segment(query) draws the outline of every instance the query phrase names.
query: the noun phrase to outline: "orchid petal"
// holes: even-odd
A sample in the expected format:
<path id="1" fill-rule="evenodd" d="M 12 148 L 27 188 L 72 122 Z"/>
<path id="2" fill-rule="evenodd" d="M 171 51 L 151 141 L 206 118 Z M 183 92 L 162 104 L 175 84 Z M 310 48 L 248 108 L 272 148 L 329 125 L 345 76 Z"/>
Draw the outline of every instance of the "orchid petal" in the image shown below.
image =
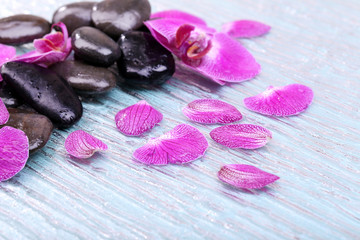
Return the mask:
<path id="1" fill-rule="evenodd" d="M 55 32 L 57 33 L 49 34 L 42 39 L 38 39 L 34 40 L 34 46 L 38 52 L 43 53 L 45 53 L 54 50 L 60 51 L 64 44 L 63 35 L 61 32 Z"/>
<path id="2" fill-rule="evenodd" d="M 230 164 L 222 167 L 218 173 L 218 177 L 221 181 L 239 188 L 254 189 L 259 189 L 264 187 L 269 184 L 274 182 L 280 178 L 275 175 L 261 170 L 255 167 L 250 165 L 240 164 Z"/>
<path id="3" fill-rule="evenodd" d="M 100 140 L 94 137 L 86 132 L 82 130 L 78 130 L 69 134 L 69 135 L 65 141 L 65 148 L 68 153 L 73 156 L 77 158 L 88 158 L 92 156 L 95 152 L 100 151 L 106 150 L 108 149 L 107 145 Z"/>
<path id="4" fill-rule="evenodd" d="M 222 84 L 225 82 L 241 82 L 252 78 L 259 74 L 261 68 L 252 55 L 238 42 L 223 33 L 215 33 L 212 39 L 212 49 L 201 59 L 202 61 L 200 65 L 195 67 L 190 66 L 192 69 L 208 77 L 214 81 Z"/>
<path id="5" fill-rule="evenodd" d="M 234 122 L 238 121 L 242 119 L 242 114 L 233 106 L 225 102 L 219 100 L 213 99 L 198 99 L 188 104 L 183 110 L 184 115 L 193 121 L 206 124 L 214 124 L 218 123 L 225 124 Z"/>
<path id="6" fill-rule="evenodd" d="M 220 144 L 233 149 L 233 148 L 256 149 L 264 146 L 272 137 L 272 133 L 267 129 L 263 127 L 257 125 L 247 124 L 237 124 L 233 125 L 229 125 L 216 128 L 209 133 L 212 139 Z"/>
<path id="7" fill-rule="evenodd" d="M 182 124 L 177 126 L 172 130 L 157 138 L 151 139 L 147 144 L 142 147 L 137 149 L 133 155 L 135 159 L 141 162 L 146 164 L 161 165 L 165 165 L 170 163 L 175 164 L 181 164 L 193 161 L 204 155 L 205 152 L 208 146 L 207 140 L 201 132 L 195 128 L 186 124 Z"/>
<path id="8" fill-rule="evenodd" d="M 168 11 L 163 11 L 155 13 L 150 16 L 150 19 L 161 18 L 173 19 L 177 19 L 181 20 L 186 23 L 194 24 L 199 25 L 206 25 L 206 22 L 200 18 L 195 16 L 188 13 L 177 10 L 166 10 Z"/>
<path id="9" fill-rule="evenodd" d="M 296 115 L 306 110 L 311 103 L 313 99 L 313 91 L 308 87 L 304 85 L 298 84 L 290 84 L 290 85 L 279 87 L 274 87 L 272 86 L 268 87 L 266 91 L 255 96 L 246 98 L 244 99 L 244 103 L 247 108 L 251 110 L 265 115 L 286 116 Z"/>
<path id="10" fill-rule="evenodd" d="M 232 37 L 237 38 L 249 38 L 262 36 L 270 31 L 271 27 L 263 23 L 251 20 L 240 20 L 238 21 L 230 22 L 223 25 L 221 31 L 227 34 Z"/>
<path id="11" fill-rule="evenodd" d="M 118 112 L 115 117 L 116 126 L 120 131 L 122 133 L 129 136 L 138 136 L 151 129 L 163 119 L 163 115 L 158 111 L 146 102 L 147 101 L 142 100 L 137 103 Z"/>
<path id="12" fill-rule="evenodd" d="M 7 126 L 0 129 L 0 182 L 10 179 L 23 169 L 26 163 L 29 156 L 29 146 L 28 139 L 24 132 L 20 130 Z"/>
<path id="13" fill-rule="evenodd" d="M 1 99 L 0 97 L 0 125 L 6 124 L 7 120 L 8 122 L 9 116 L 10 116 L 8 111 L 5 105 Z"/>

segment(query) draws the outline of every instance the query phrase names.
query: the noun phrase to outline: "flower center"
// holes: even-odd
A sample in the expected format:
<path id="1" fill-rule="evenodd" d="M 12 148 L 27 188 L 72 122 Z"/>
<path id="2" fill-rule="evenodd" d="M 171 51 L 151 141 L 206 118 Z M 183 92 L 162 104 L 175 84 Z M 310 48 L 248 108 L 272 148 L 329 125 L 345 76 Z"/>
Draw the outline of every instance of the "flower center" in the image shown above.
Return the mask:
<path id="1" fill-rule="evenodd" d="M 212 46 L 211 40 L 206 34 L 202 32 L 196 31 L 194 26 L 188 24 L 184 24 L 179 27 L 176 33 L 174 45 L 177 50 L 178 56 L 186 63 L 192 65 L 196 65 L 200 64 L 200 60 L 209 52 Z"/>

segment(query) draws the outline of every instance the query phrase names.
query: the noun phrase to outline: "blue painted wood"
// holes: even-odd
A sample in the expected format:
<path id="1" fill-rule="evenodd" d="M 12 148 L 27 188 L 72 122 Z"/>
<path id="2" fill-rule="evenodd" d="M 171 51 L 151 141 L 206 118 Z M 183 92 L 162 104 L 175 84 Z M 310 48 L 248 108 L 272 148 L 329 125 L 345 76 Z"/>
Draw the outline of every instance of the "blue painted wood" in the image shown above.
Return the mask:
<path id="1" fill-rule="evenodd" d="M 234 0 L 180 0 L 176 1 L 150 0 L 154 11 L 172 9 L 186 10 L 203 18 L 212 26 L 219 28 L 222 23 L 238 19 L 253 19 L 272 25 L 271 33 L 263 37 L 240 41 L 251 51 L 262 66 L 262 74 L 250 81 L 220 87 L 179 69 L 174 77 L 159 89 L 147 90 L 116 89 L 104 96 L 84 100 L 84 115 L 81 121 L 68 130 L 56 130 L 45 148 L 31 157 L 25 169 L 11 180 L 0 184 L 0 239 L 359 239 L 360 227 L 360 160 L 359 156 L 360 144 L 359 104 L 360 74 L 359 42 L 360 36 L 360 6 L 357 0 L 300 1 L 278 0 L 268 1 Z M 210 97 L 224 100 L 236 106 L 246 116 L 242 123 L 259 124 L 273 131 L 273 140 L 265 147 L 254 151 L 228 149 L 212 141 L 208 134 L 215 126 L 206 126 L 189 122 L 181 113 L 181 108 L 193 99 Z M 188 123 L 196 127 L 207 136 L 210 146 L 206 154 L 202 159 L 185 166 L 148 167 L 131 161 L 132 152 L 152 137 L 156 137 L 181 123 Z M 279 86 L 290 83 L 300 83 L 310 86 L 315 92 L 314 102 L 306 112 L 298 116 L 285 118 L 274 118 L 262 116 L 245 109 L 242 100 L 246 97 L 259 93 L 270 85 Z M 141 138 L 123 136 L 115 128 L 114 117 L 117 111 L 140 100 L 145 99 L 164 114 L 164 122 Z M 279 181 L 261 190 L 247 191 L 234 189 L 221 183 L 216 176 L 221 165 L 229 163 L 250 164 L 280 176 Z M 63 143 L 68 134 L 76 129 L 83 129 L 100 138 L 109 145 L 109 151 L 95 156 L 89 160 L 73 160 L 66 154 Z M 71 0 L 1 0 L 0 17 L 22 12 L 37 14 L 49 19 L 56 8 Z"/>

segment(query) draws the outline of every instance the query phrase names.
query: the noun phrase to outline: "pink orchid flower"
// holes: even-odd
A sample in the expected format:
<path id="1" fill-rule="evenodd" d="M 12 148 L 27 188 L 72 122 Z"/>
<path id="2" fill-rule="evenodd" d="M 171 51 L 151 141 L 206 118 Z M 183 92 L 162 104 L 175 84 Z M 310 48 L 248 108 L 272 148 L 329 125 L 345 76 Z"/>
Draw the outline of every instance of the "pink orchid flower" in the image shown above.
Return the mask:
<path id="1" fill-rule="evenodd" d="M 9 46 L 0 44 L 0 66 L 7 62 L 12 61 L 18 61 L 37 64 L 44 67 L 48 67 L 49 66 L 60 61 L 64 61 L 71 52 L 71 38 L 68 37 L 68 32 L 66 26 L 61 22 L 53 25 L 52 28 L 56 26 L 60 27 L 61 32 L 57 32 L 45 35 L 43 38 L 34 40 L 33 45 L 34 43 L 35 50 L 29 52 L 22 55 L 16 56 L 16 48 Z M 2 81 L 2 77 L 0 75 L 0 81 Z"/>
<path id="2" fill-rule="evenodd" d="M 261 68 L 252 55 L 238 42 L 231 37 L 238 37 L 245 36 L 246 31 L 252 31 L 246 36 L 260 36 L 270 29 L 265 27 L 267 25 L 261 23 L 253 24 L 254 21 L 242 22 L 240 25 L 238 21 L 226 25 L 223 32 L 218 32 L 214 29 L 207 26 L 203 20 L 197 17 L 187 13 L 175 10 L 170 10 L 153 14 L 150 20 L 144 23 L 148 28 L 155 39 L 180 59 L 188 66 L 195 71 L 222 85 L 228 82 L 241 82 L 253 78 L 259 74 Z M 262 31 L 255 31 L 250 25 L 256 28 L 263 27 Z"/>

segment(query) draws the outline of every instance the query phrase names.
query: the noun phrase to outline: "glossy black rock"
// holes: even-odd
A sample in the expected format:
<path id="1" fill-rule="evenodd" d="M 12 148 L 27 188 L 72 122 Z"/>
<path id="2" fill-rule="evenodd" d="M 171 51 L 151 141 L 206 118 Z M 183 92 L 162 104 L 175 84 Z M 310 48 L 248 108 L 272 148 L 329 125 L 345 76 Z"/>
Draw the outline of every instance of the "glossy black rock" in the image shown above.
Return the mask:
<path id="1" fill-rule="evenodd" d="M 171 53 L 157 42 L 152 36 L 151 34 L 133 31 L 133 32 L 124 33 L 118 42 L 123 53 L 123 55 L 118 62 L 119 74 L 124 79 L 127 84 L 135 86 L 148 85 L 159 85 L 171 78 L 175 71 L 175 64 L 174 59 Z"/>
<path id="2" fill-rule="evenodd" d="M 50 70 L 51 69 L 67 81 L 74 90 L 80 93 L 93 94 L 99 93 L 103 93 L 110 90 L 116 86 L 117 77 L 110 71 L 106 68 L 98 67 L 86 64 L 79 61 L 73 60 L 69 61 L 60 62 L 51 66 Z"/>
<path id="3" fill-rule="evenodd" d="M 16 95 L 8 84 L 7 85 L 5 81 L 1 81 L 3 82 L 0 82 L 0 97 L 4 103 L 7 107 L 16 107 L 22 104 L 23 103 L 20 98 L 16 96 Z"/>
<path id="4" fill-rule="evenodd" d="M 18 62 L 8 62 L 2 66 L 1 73 L 6 83 L 10 85 L 17 95 L 21 96 L 23 100 L 38 112 L 48 117 L 52 122 L 60 127 L 68 127 L 72 125 L 80 119 L 82 115 L 82 105 L 78 97 L 68 83 L 51 70 L 33 64 Z"/>
<path id="5" fill-rule="evenodd" d="M 127 31 L 135 30 L 139 28 L 143 25 L 143 22 L 149 19 L 151 11 L 151 7 L 148 0 L 105 0 L 95 5 L 92 12 L 92 19 L 95 27 L 99 29 L 116 40 L 118 40 L 121 34 Z"/>
<path id="6" fill-rule="evenodd" d="M 31 42 L 36 38 L 40 38 L 46 34 L 50 32 L 50 23 L 46 20 L 38 16 L 21 14 L 20 15 L 16 15 L 0 19 L 0 43 L 5 44 L 15 45 L 19 45 L 24 43 Z"/>
<path id="7" fill-rule="evenodd" d="M 53 125 L 51 121 L 45 116 L 40 114 L 30 112 L 25 110 L 9 108 L 10 117 L 8 121 L 4 126 L 10 126 L 24 131 L 27 136 L 29 140 L 29 150 L 31 154 L 45 146 L 49 139 L 51 135 L 53 129 Z"/>
<path id="8" fill-rule="evenodd" d="M 107 67 L 112 65 L 121 56 L 121 52 L 118 44 L 105 34 L 99 30 L 91 27 L 81 27 L 74 31 L 71 37 L 73 50 L 77 59 L 80 59 L 93 65 Z"/>
<path id="9" fill-rule="evenodd" d="M 96 2 L 79 2 L 77 3 L 72 3 L 62 6 L 58 9 L 57 9 L 53 15 L 52 22 L 53 23 L 63 22 L 67 27 L 70 36 L 74 30 L 80 27 L 85 26 L 92 26 L 91 16 L 91 12 L 93 7 Z"/>

